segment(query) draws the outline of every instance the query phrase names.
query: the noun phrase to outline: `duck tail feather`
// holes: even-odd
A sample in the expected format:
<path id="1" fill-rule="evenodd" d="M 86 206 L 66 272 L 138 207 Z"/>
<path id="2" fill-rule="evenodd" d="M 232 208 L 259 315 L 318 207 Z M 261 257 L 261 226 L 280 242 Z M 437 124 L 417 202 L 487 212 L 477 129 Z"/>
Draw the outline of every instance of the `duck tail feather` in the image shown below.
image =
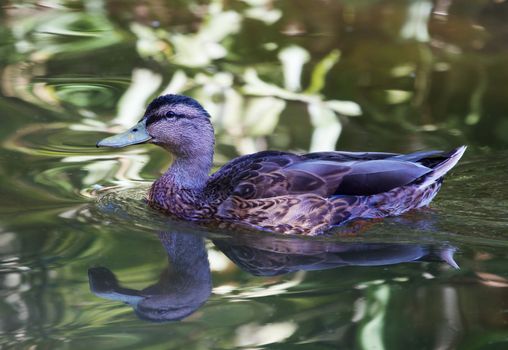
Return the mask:
<path id="1" fill-rule="evenodd" d="M 395 160 L 399 160 L 413 162 L 418 162 L 422 161 L 422 160 L 430 157 L 443 156 L 444 151 L 435 150 L 431 150 L 433 151 L 421 151 L 415 152 L 408 154 L 403 154 L 392 157 L 389 159 Z"/>
<path id="2" fill-rule="evenodd" d="M 419 187 L 425 187 L 435 182 L 441 178 L 458 163 L 468 146 L 463 145 L 453 150 L 446 155 L 446 159 L 434 166 L 432 171 L 420 178 L 419 183 Z"/>

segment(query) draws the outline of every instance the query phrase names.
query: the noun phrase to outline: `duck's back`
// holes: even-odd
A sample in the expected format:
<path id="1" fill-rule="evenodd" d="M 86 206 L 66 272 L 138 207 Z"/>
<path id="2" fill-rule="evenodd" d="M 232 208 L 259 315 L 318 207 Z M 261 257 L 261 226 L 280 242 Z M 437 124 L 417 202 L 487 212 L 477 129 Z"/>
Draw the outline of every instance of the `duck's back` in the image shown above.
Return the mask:
<path id="1" fill-rule="evenodd" d="M 300 155 L 284 152 L 268 151 L 240 157 L 227 164 L 210 177 L 205 190 L 205 195 L 218 218 L 228 221 L 236 221 L 257 227 L 287 233 L 316 234 L 334 225 L 359 217 L 368 218 L 398 215 L 408 210 L 426 205 L 430 202 L 440 188 L 443 175 L 457 163 L 466 148 L 462 147 L 447 153 L 439 151 L 418 152 L 406 155 L 374 152 L 323 152 Z"/>
<path id="2" fill-rule="evenodd" d="M 299 155 L 285 152 L 265 151 L 237 158 L 228 163 L 212 175 L 206 186 L 206 191 L 214 197 L 222 197 L 235 196 L 246 199 L 254 199 L 267 198 L 285 195 L 312 194 L 328 197 L 339 195 L 366 196 L 386 192 L 398 187 L 404 186 L 427 174 L 431 173 L 434 167 L 448 159 L 453 152 L 447 153 L 436 151 L 421 152 L 405 155 L 391 153 L 369 152 L 322 152 Z"/>

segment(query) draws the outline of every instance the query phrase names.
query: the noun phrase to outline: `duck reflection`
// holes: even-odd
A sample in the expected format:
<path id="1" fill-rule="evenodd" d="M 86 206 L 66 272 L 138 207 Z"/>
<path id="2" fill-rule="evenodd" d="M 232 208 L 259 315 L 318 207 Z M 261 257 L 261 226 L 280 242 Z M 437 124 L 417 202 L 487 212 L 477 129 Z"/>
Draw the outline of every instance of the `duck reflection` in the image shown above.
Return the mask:
<path id="1" fill-rule="evenodd" d="M 90 287 L 93 293 L 100 297 L 124 302 L 132 306 L 137 315 L 142 319 L 153 321 L 165 321 L 180 320 L 191 314 L 207 301 L 211 293 L 212 285 L 210 268 L 203 238 L 195 234 L 171 233 L 164 232 L 159 234 L 159 238 L 168 255 L 168 266 L 161 274 L 158 282 L 140 291 L 122 287 L 118 282 L 114 274 L 108 269 L 104 267 L 91 268 L 88 272 Z"/>
<path id="2" fill-rule="evenodd" d="M 377 266 L 390 265 L 408 262 L 444 262 L 455 268 L 459 268 L 453 257 L 456 248 L 446 245 L 440 246 L 409 243 L 405 244 L 389 243 L 360 243 L 329 241 L 320 241 L 296 239 L 283 239 L 275 237 L 246 237 L 222 239 L 213 241 L 214 245 L 222 251 L 227 257 L 244 270 L 254 275 L 261 276 L 273 276 L 302 270 L 307 271 L 328 269 L 345 266 Z"/>
<path id="3" fill-rule="evenodd" d="M 454 268 L 459 268 L 452 256 L 456 249 L 448 245 L 401 243 L 356 243 L 267 236 L 258 236 L 243 235 L 236 237 L 211 237 L 213 244 L 243 270 L 258 276 L 273 276 L 301 270 L 307 271 L 329 269 L 344 266 L 373 266 L 390 265 L 408 262 L 438 261 L 446 263 Z M 180 232 L 165 232 L 158 235 L 167 253 L 169 265 L 162 273 L 158 282 L 142 290 L 136 290 L 122 287 L 112 272 L 105 267 L 89 268 L 89 280 L 91 291 L 99 297 L 123 302 L 132 306 L 137 315 L 142 319 L 158 322 L 180 320 L 190 315 L 202 306 L 210 296 L 212 288 L 211 273 L 203 236 Z"/>

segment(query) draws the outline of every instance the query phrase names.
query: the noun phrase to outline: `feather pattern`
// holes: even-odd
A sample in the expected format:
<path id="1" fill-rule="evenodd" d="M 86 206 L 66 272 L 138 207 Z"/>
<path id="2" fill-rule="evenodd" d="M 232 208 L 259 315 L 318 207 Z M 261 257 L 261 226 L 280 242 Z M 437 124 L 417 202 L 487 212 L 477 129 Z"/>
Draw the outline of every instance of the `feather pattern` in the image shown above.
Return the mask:
<path id="1" fill-rule="evenodd" d="M 444 173 L 426 186 L 418 185 L 438 167 L 446 167 L 448 161 L 461 156 L 466 148 L 459 148 L 449 153 L 439 152 L 421 152 L 405 155 L 383 153 L 325 152 L 300 155 L 285 152 L 267 151 L 240 157 L 228 163 L 211 176 L 200 193 L 170 186 L 166 183 L 156 182 L 151 190 L 150 201 L 166 211 L 188 220 L 216 220 L 233 223 L 241 223 L 255 228 L 284 233 L 315 235 L 321 233 L 334 225 L 339 225 L 356 218 L 375 218 L 399 215 L 411 209 L 427 206 L 440 189 Z M 165 194 L 159 198 L 160 193 Z"/>

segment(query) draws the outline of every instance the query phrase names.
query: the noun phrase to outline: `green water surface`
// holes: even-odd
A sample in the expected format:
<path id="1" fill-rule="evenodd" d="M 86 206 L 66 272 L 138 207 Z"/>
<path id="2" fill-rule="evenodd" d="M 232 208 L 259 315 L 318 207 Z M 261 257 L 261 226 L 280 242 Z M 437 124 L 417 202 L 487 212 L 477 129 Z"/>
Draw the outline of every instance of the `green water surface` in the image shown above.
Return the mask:
<path id="1" fill-rule="evenodd" d="M 0 0 L 0 349 L 508 349 L 508 40 L 508 1 L 415 1 L 165 0 L 127 1 L 113 0 Z M 211 114 L 217 137 L 215 163 L 217 167 L 239 155 L 270 149 L 303 152 L 334 149 L 397 152 L 470 146 L 464 158 L 449 175 L 431 208 L 357 227 L 349 227 L 315 239 L 281 237 L 253 233 L 210 230 L 175 221 L 147 208 L 143 199 L 149 185 L 172 161 L 164 151 L 151 145 L 118 150 L 96 149 L 96 140 L 126 129 L 140 118 L 149 99 L 166 92 L 187 94 L 199 100 Z"/>

